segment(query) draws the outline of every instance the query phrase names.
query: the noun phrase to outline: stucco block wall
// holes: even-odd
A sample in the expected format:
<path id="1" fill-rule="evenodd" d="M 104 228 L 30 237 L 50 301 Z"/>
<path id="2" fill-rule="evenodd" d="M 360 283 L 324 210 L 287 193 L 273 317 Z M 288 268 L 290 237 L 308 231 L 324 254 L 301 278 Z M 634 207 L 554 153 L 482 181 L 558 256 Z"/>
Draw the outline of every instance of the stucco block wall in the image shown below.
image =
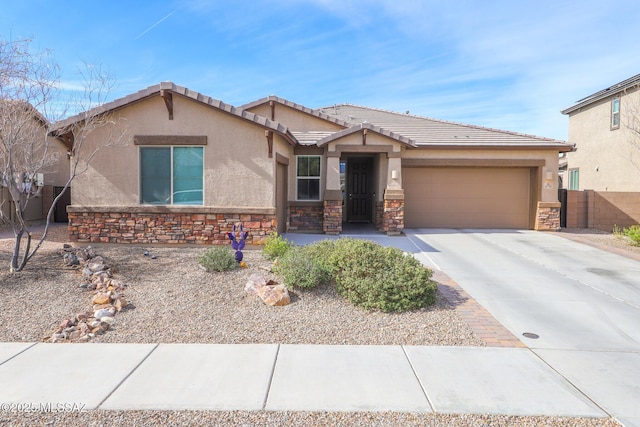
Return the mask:
<path id="1" fill-rule="evenodd" d="M 587 192 L 581 191 L 573 191 L 569 190 L 567 194 L 566 226 L 569 228 L 588 228 L 588 207 Z"/>
<path id="2" fill-rule="evenodd" d="M 567 191 L 567 227 L 590 228 L 611 232 L 615 226 L 623 228 L 640 223 L 640 192 L 604 192 L 589 190 L 583 191 Z"/>

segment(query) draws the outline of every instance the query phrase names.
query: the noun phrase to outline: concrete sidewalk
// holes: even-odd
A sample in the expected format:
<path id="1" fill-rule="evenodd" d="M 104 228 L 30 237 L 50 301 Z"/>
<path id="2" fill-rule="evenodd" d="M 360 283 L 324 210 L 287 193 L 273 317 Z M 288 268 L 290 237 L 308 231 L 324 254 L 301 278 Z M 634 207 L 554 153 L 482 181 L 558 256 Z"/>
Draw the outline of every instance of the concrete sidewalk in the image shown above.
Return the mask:
<path id="1" fill-rule="evenodd" d="M 137 410 L 216 410 L 421 412 L 592 417 L 610 417 L 600 407 L 528 349 L 511 348 L 398 346 L 340 346 L 257 344 L 236 345 L 214 344 L 86 344 L 0 343 L 0 403 L 4 412 L 25 404 L 37 409 L 47 405 L 94 409 Z"/>

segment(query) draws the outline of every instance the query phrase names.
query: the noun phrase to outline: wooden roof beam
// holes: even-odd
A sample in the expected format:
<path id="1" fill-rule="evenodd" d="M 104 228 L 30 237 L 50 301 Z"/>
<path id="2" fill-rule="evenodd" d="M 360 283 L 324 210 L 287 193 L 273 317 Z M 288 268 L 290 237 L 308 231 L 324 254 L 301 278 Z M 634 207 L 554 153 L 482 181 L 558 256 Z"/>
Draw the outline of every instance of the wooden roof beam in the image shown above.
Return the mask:
<path id="1" fill-rule="evenodd" d="M 165 89 L 161 89 L 160 91 L 160 95 L 163 99 L 169 115 L 169 120 L 173 120 L 173 105 L 172 92 L 169 90 Z"/>

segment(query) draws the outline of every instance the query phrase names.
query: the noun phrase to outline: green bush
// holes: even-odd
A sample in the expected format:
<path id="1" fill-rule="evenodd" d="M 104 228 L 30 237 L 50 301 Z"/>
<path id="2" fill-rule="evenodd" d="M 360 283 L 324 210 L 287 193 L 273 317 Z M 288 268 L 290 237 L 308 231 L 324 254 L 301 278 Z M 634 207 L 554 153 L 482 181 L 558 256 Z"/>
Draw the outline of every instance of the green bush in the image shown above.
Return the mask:
<path id="1" fill-rule="evenodd" d="M 281 257 L 291 249 L 292 244 L 286 239 L 274 232 L 274 233 L 266 238 L 264 247 L 262 251 L 263 255 L 268 259 L 272 260 Z"/>
<path id="2" fill-rule="evenodd" d="M 630 238 L 635 246 L 640 246 L 640 225 L 634 225 L 624 230 L 624 234 Z"/>
<path id="3" fill-rule="evenodd" d="M 307 245 L 302 247 L 292 247 L 279 259 L 274 271 L 281 277 L 284 284 L 289 288 L 296 288 L 309 289 L 330 281 L 330 274 L 322 264 L 318 262 L 316 257 Z"/>
<path id="4" fill-rule="evenodd" d="M 437 286 L 431 279 L 432 271 L 422 266 L 413 256 L 404 254 L 400 249 L 386 248 L 374 242 L 358 239 L 344 238 L 336 240 L 323 240 L 307 246 L 294 247 L 278 260 L 275 271 L 288 287 L 311 288 L 330 281 L 335 281 L 338 293 L 355 305 L 368 310 L 378 310 L 386 312 L 404 311 L 423 307 L 434 303 Z"/>
<path id="5" fill-rule="evenodd" d="M 378 244 L 369 241 L 353 239 L 341 239 L 335 242 L 334 249 L 328 261 L 336 283 L 338 293 L 345 297 L 353 304 L 369 310 L 378 310 L 386 312 L 404 311 L 423 307 L 434 303 L 437 286 L 431 279 L 432 272 L 421 265 L 419 261 L 410 255 L 405 255 L 400 249 L 383 247 Z"/>
<path id="6" fill-rule="evenodd" d="M 198 257 L 198 263 L 204 267 L 208 271 L 215 271 L 219 272 L 232 270 L 236 268 L 238 264 L 233 251 L 227 246 L 221 247 L 213 247 L 208 249 Z"/>

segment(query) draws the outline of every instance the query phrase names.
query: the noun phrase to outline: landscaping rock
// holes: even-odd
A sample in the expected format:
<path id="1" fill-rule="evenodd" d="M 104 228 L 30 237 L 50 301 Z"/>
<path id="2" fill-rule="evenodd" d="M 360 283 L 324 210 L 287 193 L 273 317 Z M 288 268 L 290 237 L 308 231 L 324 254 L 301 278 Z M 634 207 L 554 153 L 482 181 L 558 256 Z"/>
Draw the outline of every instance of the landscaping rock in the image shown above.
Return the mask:
<path id="1" fill-rule="evenodd" d="M 266 279 L 262 276 L 258 274 L 254 274 L 250 276 L 250 277 L 244 288 L 247 293 L 254 295 L 258 295 L 260 290 L 267 284 Z"/>
<path id="2" fill-rule="evenodd" d="M 285 306 L 290 304 L 290 297 L 287 289 L 285 285 L 281 284 L 276 284 L 274 285 L 266 285 L 260 289 L 259 294 L 260 298 L 267 304 L 273 306 Z"/>
<path id="3" fill-rule="evenodd" d="M 111 297 L 108 293 L 104 293 L 100 292 L 96 294 L 95 294 L 92 299 L 92 304 L 102 305 L 103 304 L 109 304 L 111 301 Z"/>

